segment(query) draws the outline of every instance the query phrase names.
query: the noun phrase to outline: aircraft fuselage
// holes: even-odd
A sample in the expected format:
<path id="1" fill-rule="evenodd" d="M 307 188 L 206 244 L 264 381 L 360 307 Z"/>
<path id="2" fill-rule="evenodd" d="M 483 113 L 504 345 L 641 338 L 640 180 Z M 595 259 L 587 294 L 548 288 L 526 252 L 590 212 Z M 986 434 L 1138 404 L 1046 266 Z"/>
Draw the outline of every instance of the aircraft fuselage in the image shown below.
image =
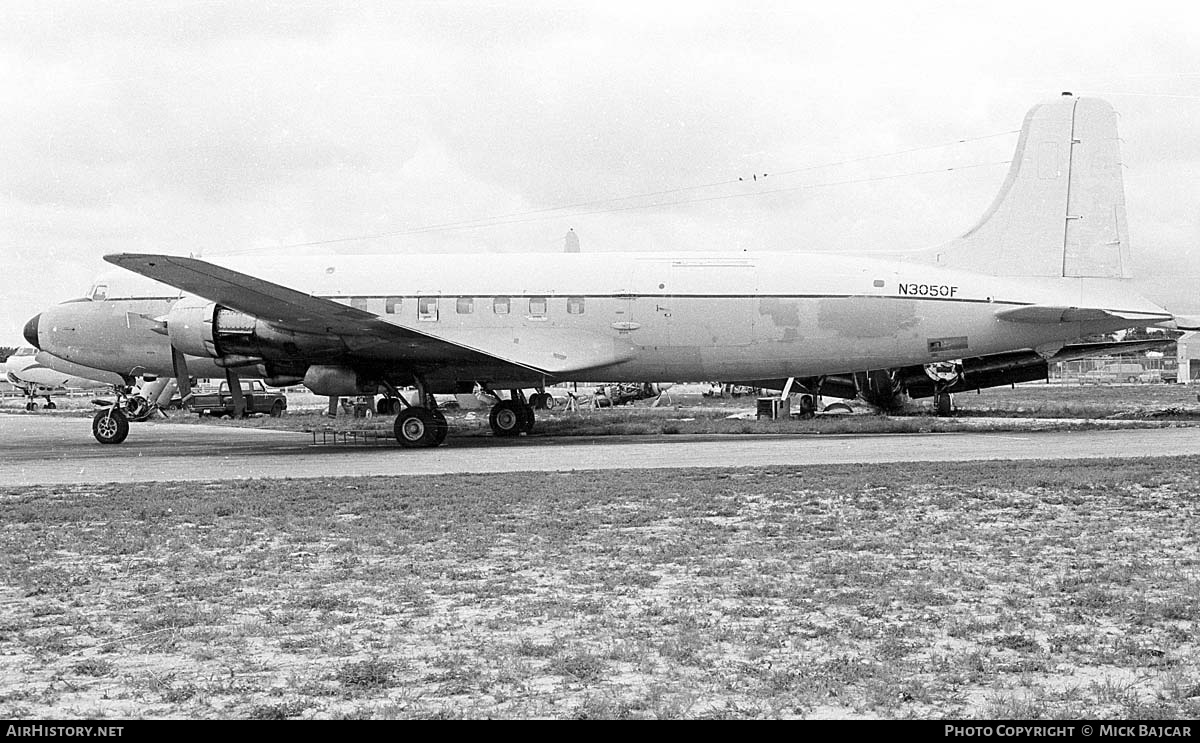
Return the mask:
<path id="1" fill-rule="evenodd" d="M 1130 327 L 1129 320 L 1114 318 L 1067 323 L 1026 323 L 999 319 L 997 311 L 1030 305 L 1084 306 L 1170 317 L 1116 280 L 1083 278 L 1037 279 L 998 277 L 898 261 L 796 253 L 594 254 L 343 256 L 220 262 L 257 277 L 370 312 L 390 323 L 502 357 L 504 348 L 520 359 L 522 349 L 537 348 L 563 364 L 548 380 L 533 372 L 519 379 L 501 379 L 512 367 L 445 364 L 427 374 L 429 384 L 438 392 L 479 379 L 501 385 L 558 381 L 770 379 L 892 367 L 1054 345 L 1083 336 Z M 41 347 L 72 362 L 134 374 L 172 374 L 170 340 L 150 328 L 179 300 L 179 292 L 152 282 L 151 291 L 123 292 L 115 284 L 101 301 L 66 302 L 43 313 L 37 330 Z M 383 368 L 421 363 L 422 348 L 332 336 L 308 356 L 292 354 L 291 362 L 325 363 L 328 357 Z M 224 372 L 209 359 L 188 356 L 192 376 L 214 376 Z"/>

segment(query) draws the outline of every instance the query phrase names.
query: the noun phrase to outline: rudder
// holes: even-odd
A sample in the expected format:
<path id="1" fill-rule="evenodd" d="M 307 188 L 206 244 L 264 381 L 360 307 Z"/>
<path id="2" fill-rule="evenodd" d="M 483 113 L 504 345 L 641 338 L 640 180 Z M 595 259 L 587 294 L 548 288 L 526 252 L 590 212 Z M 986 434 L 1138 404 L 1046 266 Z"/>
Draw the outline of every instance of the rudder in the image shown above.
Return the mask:
<path id="1" fill-rule="evenodd" d="M 1063 95 L 1060 99 L 1033 107 L 1026 116 L 1009 172 L 998 196 L 973 229 L 937 249 L 936 261 L 939 265 L 1001 276 L 1020 276 L 1128 278 L 1130 265 L 1121 160 L 1115 110 L 1104 100 Z"/>

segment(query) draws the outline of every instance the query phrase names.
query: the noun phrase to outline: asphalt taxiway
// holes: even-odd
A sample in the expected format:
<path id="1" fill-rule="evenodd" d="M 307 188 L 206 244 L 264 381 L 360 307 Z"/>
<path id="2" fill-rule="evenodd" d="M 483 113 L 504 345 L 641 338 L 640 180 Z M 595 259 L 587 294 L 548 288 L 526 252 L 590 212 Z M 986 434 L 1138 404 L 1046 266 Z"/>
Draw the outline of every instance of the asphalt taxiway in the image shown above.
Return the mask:
<path id="1" fill-rule="evenodd" d="M 392 442 L 377 446 L 347 445 L 314 446 L 311 434 L 165 422 L 134 425 L 125 444 L 105 447 L 92 438 L 89 418 L 40 415 L 0 415 L 0 486 L 105 482 L 244 479 L 251 478 L 306 478 L 345 475 L 408 475 L 477 472 L 560 471 L 596 469 L 786 465 L 835 465 L 913 461 L 952 461 L 1186 456 L 1200 452 L 1200 427 L 1074 431 L 986 432 L 851 435 L 745 435 L 560 437 L 538 436 L 509 439 L 451 436 L 444 446 L 434 449 L 402 449 Z"/>

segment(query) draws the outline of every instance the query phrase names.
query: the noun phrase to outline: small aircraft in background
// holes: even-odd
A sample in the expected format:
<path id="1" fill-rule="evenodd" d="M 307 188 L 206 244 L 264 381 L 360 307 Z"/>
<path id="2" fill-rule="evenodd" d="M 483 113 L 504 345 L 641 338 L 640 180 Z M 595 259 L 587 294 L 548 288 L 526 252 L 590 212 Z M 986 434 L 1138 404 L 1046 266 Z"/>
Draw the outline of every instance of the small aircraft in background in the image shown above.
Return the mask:
<path id="1" fill-rule="evenodd" d="M 106 377 L 121 381 L 116 375 L 97 369 L 88 369 L 89 374 L 83 375 L 51 368 L 38 358 L 41 352 L 31 347 L 21 347 L 2 364 L 4 378 L 16 388 L 22 391 L 26 397 L 25 410 L 34 411 L 39 409 L 38 398 L 45 398 L 44 408 L 51 410 L 58 408 L 52 396 L 64 394 L 70 389 L 97 389 L 109 387 L 114 381 L 101 381 Z"/>

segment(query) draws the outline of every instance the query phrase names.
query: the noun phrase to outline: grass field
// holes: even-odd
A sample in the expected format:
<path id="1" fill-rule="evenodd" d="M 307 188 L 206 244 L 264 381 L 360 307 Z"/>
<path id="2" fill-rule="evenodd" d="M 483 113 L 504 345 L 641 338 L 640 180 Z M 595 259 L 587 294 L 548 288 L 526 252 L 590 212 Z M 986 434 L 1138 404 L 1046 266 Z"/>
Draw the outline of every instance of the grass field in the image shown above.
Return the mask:
<path id="1" fill-rule="evenodd" d="M 44 487 L 0 490 L 3 536 L 0 629 L 0 717 L 284 718 L 551 717 L 721 718 L 804 717 L 1195 718 L 1200 715 L 1200 552 L 1200 463 L 1197 459 L 898 465 L 872 467 L 681 470 Z"/>

